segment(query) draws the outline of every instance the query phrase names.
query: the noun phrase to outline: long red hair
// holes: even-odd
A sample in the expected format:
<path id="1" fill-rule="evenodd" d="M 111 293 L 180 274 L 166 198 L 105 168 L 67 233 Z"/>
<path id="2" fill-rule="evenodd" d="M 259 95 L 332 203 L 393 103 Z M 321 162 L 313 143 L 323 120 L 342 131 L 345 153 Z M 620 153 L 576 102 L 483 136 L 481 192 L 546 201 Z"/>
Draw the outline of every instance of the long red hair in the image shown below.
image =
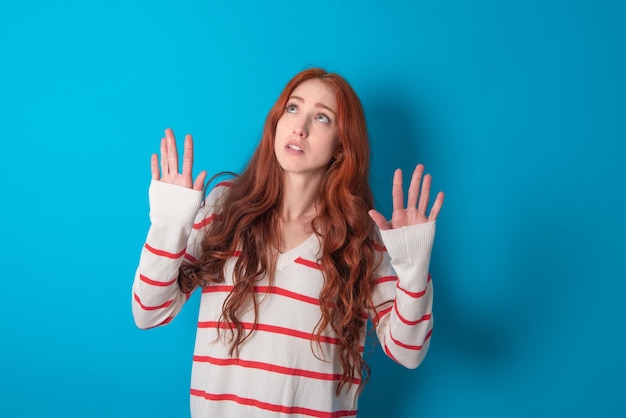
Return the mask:
<path id="1" fill-rule="evenodd" d="M 196 261 L 181 267 L 179 281 L 184 290 L 214 282 L 223 282 L 224 265 L 239 247 L 242 251 L 235 264 L 233 279 L 234 287 L 224 303 L 220 321 L 227 323 L 232 333 L 230 355 L 237 355 L 239 346 L 249 337 L 238 318 L 240 307 L 252 302 L 256 321 L 258 314 L 258 303 L 254 293 L 254 284 L 268 275 L 272 284 L 279 233 L 276 228 L 278 209 L 281 203 L 282 170 L 275 156 L 274 145 L 277 122 L 284 113 L 291 93 L 302 82 L 311 79 L 321 80 L 335 92 L 339 148 L 337 154 L 330 162 L 320 184 L 316 202 L 317 214 L 311 224 L 322 245 L 320 263 L 324 277 L 324 285 L 319 297 L 322 316 L 314 332 L 317 337 L 312 343 L 320 344 L 321 332 L 330 327 L 339 339 L 340 359 L 343 369 L 343 376 L 336 390 L 338 395 L 344 386 L 355 379 L 367 380 L 369 369 L 360 352 L 361 337 L 366 327 L 364 313 L 373 308 L 372 295 L 374 273 L 380 261 L 374 247 L 376 235 L 367 211 L 373 207 L 373 199 L 368 179 L 369 165 L 369 144 L 364 113 L 359 97 L 343 77 L 318 68 L 312 68 L 299 73 L 289 81 L 267 116 L 261 140 L 245 170 L 233 180 L 230 189 L 221 202 L 222 212 L 220 222 L 215 222 L 201 244 L 202 254 Z"/>

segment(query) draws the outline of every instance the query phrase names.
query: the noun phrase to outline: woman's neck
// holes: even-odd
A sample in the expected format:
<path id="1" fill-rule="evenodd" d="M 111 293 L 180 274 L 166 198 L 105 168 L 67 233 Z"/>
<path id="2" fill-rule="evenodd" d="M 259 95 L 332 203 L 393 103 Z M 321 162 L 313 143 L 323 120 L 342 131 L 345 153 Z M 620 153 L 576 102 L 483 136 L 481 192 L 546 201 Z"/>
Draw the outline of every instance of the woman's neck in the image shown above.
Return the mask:
<path id="1" fill-rule="evenodd" d="M 279 242 L 276 243 L 276 248 L 280 254 L 298 246 L 303 242 L 314 232 L 311 223 L 313 219 L 317 214 L 316 202 L 321 176 L 320 177 L 303 174 L 285 173 L 283 180 L 282 201 L 278 213 L 277 225 L 279 230 Z"/>
<path id="2" fill-rule="evenodd" d="M 309 176 L 289 174 L 285 173 L 283 181 L 283 189 L 281 206 L 278 214 L 280 219 L 284 222 L 301 221 L 309 222 L 316 214 L 315 204 L 321 178 L 312 178 Z"/>

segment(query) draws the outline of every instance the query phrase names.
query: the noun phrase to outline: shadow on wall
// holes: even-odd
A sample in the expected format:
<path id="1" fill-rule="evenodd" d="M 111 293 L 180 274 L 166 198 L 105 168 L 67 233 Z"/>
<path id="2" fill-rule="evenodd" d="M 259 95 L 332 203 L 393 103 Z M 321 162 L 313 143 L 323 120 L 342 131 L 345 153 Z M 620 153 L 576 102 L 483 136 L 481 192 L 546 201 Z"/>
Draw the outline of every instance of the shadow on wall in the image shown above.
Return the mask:
<path id="1" fill-rule="evenodd" d="M 393 173 L 396 168 L 402 168 L 404 180 L 408 181 L 415 165 L 423 158 L 420 147 L 420 124 L 419 117 L 422 113 L 411 104 L 405 94 L 391 86 L 385 86 L 384 90 L 363 98 L 371 144 L 371 161 L 370 180 L 375 197 L 375 208 L 389 219 L 392 211 L 391 194 Z M 416 397 L 415 388 L 428 383 L 428 373 L 405 369 L 386 356 L 382 350 L 372 330 L 365 351 L 365 357 L 372 370 L 371 378 L 363 390 L 359 402 L 359 418 L 398 417 L 404 402 L 422 402 Z M 405 191 L 409 183 L 404 183 Z"/>
<path id="2" fill-rule="evenodd" d="M 434 155 L 430 155 L 428 126 L 423 118 L 426 113 L 401 90 L 392 88 L 363 100 L 366 110 L 371 141 L 372 157 L 371 182 L 375 195 L 375 203 L 378 210 L 389 218 L 391 214 L 391 188 L 393 172 L 398 167 L 403 169 L 405 194 L 412 171 L 417 163 L 424 163 L 428 167 L 429 161 L 439 159 Z M 508 326 L 496 317 L 489 321 L 485 321 L 470 312 L 463 312 L 455 301 L 455 293 L 448 287 L 454 285 L 454 279 L 435 278 L 435 341 L 431 347 L 432 351 L 439 347 L 460 357 L 461 361 L 476 365 L 497 364 L 507 360 L 510 342 L 501 340 Z M 372 376 L 359 401 L 359 418 L 401 417 L 413 404 L 417 415 L 428 416 L 419 412 L 422 405 L 429 405 L 432 401 L 428 388 L 438 373 L 441 366 L 433 352 L 429 353 L 424 362 L 417 370 L 409 370 L 387 358 L 377 342 L 373 354 L 371 342 L 366 348 L 366 358 L 372 370 Z M 444 275 L 451 255 L 443 248 L 433 254 L 430 269 Z M 444 360 L 445 368 L 449 367 L 448 361 Z"/>

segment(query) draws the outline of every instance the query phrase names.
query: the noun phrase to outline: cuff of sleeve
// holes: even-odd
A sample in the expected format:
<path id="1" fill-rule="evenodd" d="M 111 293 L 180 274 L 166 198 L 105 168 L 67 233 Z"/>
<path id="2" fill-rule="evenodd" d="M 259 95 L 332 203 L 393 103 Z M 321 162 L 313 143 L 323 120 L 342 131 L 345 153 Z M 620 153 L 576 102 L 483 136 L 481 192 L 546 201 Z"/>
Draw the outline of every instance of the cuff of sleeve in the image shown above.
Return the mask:
<path id="1" fill-rule="evenodd" d="M 415 258 L 416 255 L 426 253 L 430 255 L 433 245 L 436 227 L 436 221 L 427 222 L 427 223 L 394 229 L 380 231 L 383 242 L 389 254 L 392 259 L 400 259 Z"/>
<path id="2" fill-rule="evenodd" d="M 193 222 L 196 214 L 202 203 L 203 197 L 203 192 L 184 187 L 152 180 L 149 189 L 150 217 L 166 218 L 167 219 L 184 223 Z"/>

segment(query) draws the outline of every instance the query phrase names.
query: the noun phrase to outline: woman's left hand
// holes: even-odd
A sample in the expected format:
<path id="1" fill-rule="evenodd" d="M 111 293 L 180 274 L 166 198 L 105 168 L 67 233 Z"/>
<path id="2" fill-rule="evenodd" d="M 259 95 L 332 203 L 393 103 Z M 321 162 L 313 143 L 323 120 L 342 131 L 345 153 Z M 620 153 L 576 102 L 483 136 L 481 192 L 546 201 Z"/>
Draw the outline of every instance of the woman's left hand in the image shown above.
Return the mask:
<path id="1" fill-rule="evenodd" d="M 402 184 L 402 171 L 398 168 L 394 174 L 392 191 L 393 209 L 391 221 L 387 221 L 385 217 L 379 212 L 373 209 L 369 211 L 369 215 L 374 221 L 380 230 L 385 230 L 420 224 L 436 220 L 444 201 L 444 192 L 439 192 L 431 209 L 427 216 L 427 208 L 430 196 L 431 178 L 430 174 L 424 175 L 424 165 L 418 164 L 413 173 L 408 191 L 407 207 L 404 209 L 404 194 Z"/>

